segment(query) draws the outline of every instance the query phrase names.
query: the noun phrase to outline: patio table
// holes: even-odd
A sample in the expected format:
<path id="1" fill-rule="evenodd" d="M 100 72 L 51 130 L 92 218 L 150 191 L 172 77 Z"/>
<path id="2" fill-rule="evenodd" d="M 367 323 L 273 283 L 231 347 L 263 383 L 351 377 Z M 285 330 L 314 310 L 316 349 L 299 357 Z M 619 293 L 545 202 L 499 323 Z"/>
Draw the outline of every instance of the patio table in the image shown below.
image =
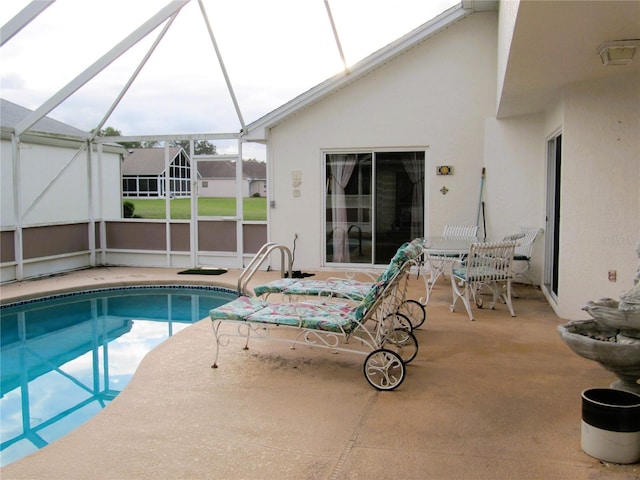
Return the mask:
<path id="1" fill-rule="evenodd" d="M 425 275 L 423 276 L 425 283 L 426 297 L 425 301 L 420 303 L 426 306 L 430 299 L 432 289 L 438 278 L 447 274 L 451 275 L 451 269 L 454 262 L 462 258 L 468 253 L 472 244 L 478 242 L 477 237 L 457 237 L 432 236 L 425 237 L 423 245 L 425 264 L 428 266 L 429 276 Z"/>

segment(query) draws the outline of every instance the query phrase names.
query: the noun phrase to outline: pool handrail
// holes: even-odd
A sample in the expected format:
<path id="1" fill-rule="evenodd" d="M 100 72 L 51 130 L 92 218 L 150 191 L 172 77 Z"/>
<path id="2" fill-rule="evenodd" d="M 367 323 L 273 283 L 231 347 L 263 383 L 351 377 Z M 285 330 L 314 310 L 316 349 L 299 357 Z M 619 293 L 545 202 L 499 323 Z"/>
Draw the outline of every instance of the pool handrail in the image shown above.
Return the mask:
<path id="1" fill-rule="evenodd" d="M 293 261 L 291 252 L 289 248 L 283 245 L 272 242 L 268 242 L 263 245 L 250 262 L 243 270 L 238 279 L 238 291 L 239 295 L 247 295 L 247 285 L 257 270 L 272 253 L 277 250 L 281 252 L 281 278 L 285 278 L 286 274 L 290 279 L 292 276 Z M 287 258 L 287 265 L 285 271 L 285 255 Z"/>

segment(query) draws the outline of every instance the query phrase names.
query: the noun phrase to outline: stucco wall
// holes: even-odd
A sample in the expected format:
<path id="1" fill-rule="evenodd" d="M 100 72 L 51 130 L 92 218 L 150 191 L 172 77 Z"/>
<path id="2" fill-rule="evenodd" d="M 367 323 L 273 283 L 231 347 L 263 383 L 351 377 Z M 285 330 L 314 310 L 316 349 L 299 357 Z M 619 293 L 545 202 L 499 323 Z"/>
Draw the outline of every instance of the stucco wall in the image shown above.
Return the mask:
<path id="1" fill-rule="evenodd" d="M 484 200 L 487 237 L 491 240 L 500 239 L 506 235 L 515 232 L 518 226 L 545 228 L 545 176 L 546 156 L 545 143 L 543 139 L 543 115 L 539 114 L 502 120 L 488 119 L 486 123 L 485 163 L 486 167 Z M 541 285 L 544 260 L 544 242 L 542 234 L 535 241 L 531 268 L 527 275 L 537 285 Z"/>
<path id="2" fill-rule="evenodd" d="M 574 307 L 592 300 L 607 297 L 618 298 L 620 293 L 631 288 L 633 275 L 638 265 L 635 246 L 640 238 L 640 127 L 640 78 L 633 74 L 622 74 L 614 79 L 585 82 L 568 86 L 564 92 L 564 110 L 560 240 L 559 316 L 570 318 L 588 318 Z M 609 282 L 608 270 L 617 270 L 617 282 Z"/>
<path id="3" fill-rule="evenodd" d="M 510 0 L 506 1 L 502 0 L 499 5 L 499 20 L 498 43 L 498 66 L 497 89 L 499 97 L 503 87 L 510 51 L 520 0 Z"/>
<path id="4" fill-rule="evenodd" d="M 270 240 L 293 246 L 294 233 L 299 235 L 296 245 L 296 268 L 319 268 L 322 261 L 322 212 L 323 190 L 322 152 L 328 150 L 406 148 L 425 149 L 427 162 L 425 223 L 428 234 L 439 235 L 446 223 L 475 223 L 484 153 L 485 119 L 495 116 L 497 16 L 495 12 L 474 15 L 458 23 L 361 79 L 295 115 L 271 130 L 269 142 L 270 194 L 276 206 L 270 210 Z M 436 177 L 436 165 L 454 165 L 454 176 Z M 293 197 L 292 172 L 301 172 L 300 197 Z M 450 190 L 445 196 L 439 191 L 444 185 Z"/>

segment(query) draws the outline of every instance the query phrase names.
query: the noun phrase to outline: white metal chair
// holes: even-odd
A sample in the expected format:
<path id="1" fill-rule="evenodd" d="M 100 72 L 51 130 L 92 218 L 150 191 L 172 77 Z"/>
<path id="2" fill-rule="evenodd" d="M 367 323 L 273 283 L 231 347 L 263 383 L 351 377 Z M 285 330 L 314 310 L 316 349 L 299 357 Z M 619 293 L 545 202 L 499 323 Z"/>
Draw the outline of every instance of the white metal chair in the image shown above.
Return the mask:
<path id="1" fill-rule="evenodd" d="M 512 316 L 515 316 L 511 299 L 512 265 L 517 241 L 504 241 L 502 242 L 484 242 L 472 244 L 469 253 L 464 262 L 458 261 L 452 266 L 451 277 L 453 300 L 450 310 L 454 311 L 457 300 L 462 299 L 470 320 L 474 320 L 471 308 L 471 298 L 478 307 L 482 307 L 482 301 L 478 296 L 478 292 L 485 286 L 492 290 L 493 298 L 490 308 L 493 309 L 499 298 L 503 298 Z M 506 283 L 504 291 L 499 287 L 500 283 Z"/>
<path id="2" fill-rule="evenodd" d="M 502 240 L 505 241 L 514 241 L 518 242 L 516 248 L 518 248 L 520 240 L 525 237 L 525 233 L 523 232 L 519 232 L 517 233 L 511 234 L 504 236 Z M 511 294 L 512 296 L 517 298 L 518 296 L 512 286 L 511 289 Z M 514 256 L 515 258 L 515 254 L 514 252 Z M 513 268 L 512 266 L 512 270 L 513 272 Z"/>
<path id="3" fill-rule="evenodd" d="M 517 232 L 524 235 L 519 240 L 519 245 L 515 248 L 513 272 L 514 279 L 520 278 L 525 279 L 527 283 L 534 284 L 534 282 L 528 277 L 527 273 L 530 268 L 534 243 L 538 235 L 542 234 L 544 230 L 538 227 L 529 227 L 519 226 Z"/>
<path id="4" fill-rule="evenodd" d="M 478 226 L 476 225 L 445 225 L 444 230 L 443 236 L 448 237 L 470 237 L 477 238 Z"/>
<path id="5" fill-rule="evenodd" d="M 522 232 L 517 233 L 511 234 L 510 234 L 503 237 L 502 241 L 517 241 L 523 238 L 526 235 Z"/>
<path id="6" fill-rule="evenodd" d="M 445 275 L 448 266 L 455 260 L 460 258 L 459 254 L 429 253 L 427 249 L 426 256 L 426 260 L 428 267 L 430 278 L 428 282 L 430 287 L 428 290 L 427 301 L 430 295 L 430 292 L 438 278 Z M 468 238 L 477 241 L 478 225 L 445 225 L 443 235 L 443 237 L 450 238 Z"/>

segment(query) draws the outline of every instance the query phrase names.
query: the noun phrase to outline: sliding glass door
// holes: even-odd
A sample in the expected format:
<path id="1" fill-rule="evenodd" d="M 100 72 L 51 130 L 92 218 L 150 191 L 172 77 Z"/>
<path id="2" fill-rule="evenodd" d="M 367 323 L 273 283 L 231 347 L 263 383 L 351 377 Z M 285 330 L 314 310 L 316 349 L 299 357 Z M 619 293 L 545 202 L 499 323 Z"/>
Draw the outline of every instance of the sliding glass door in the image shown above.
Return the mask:
<path id="1" fill-rule="evenodd" d="M 425 151 L 365 151 L 354 153 L 326 153 L 325 158 L 325 263 L 360 264 L 387 264 L 401 243 L 424 235 Z"/>

